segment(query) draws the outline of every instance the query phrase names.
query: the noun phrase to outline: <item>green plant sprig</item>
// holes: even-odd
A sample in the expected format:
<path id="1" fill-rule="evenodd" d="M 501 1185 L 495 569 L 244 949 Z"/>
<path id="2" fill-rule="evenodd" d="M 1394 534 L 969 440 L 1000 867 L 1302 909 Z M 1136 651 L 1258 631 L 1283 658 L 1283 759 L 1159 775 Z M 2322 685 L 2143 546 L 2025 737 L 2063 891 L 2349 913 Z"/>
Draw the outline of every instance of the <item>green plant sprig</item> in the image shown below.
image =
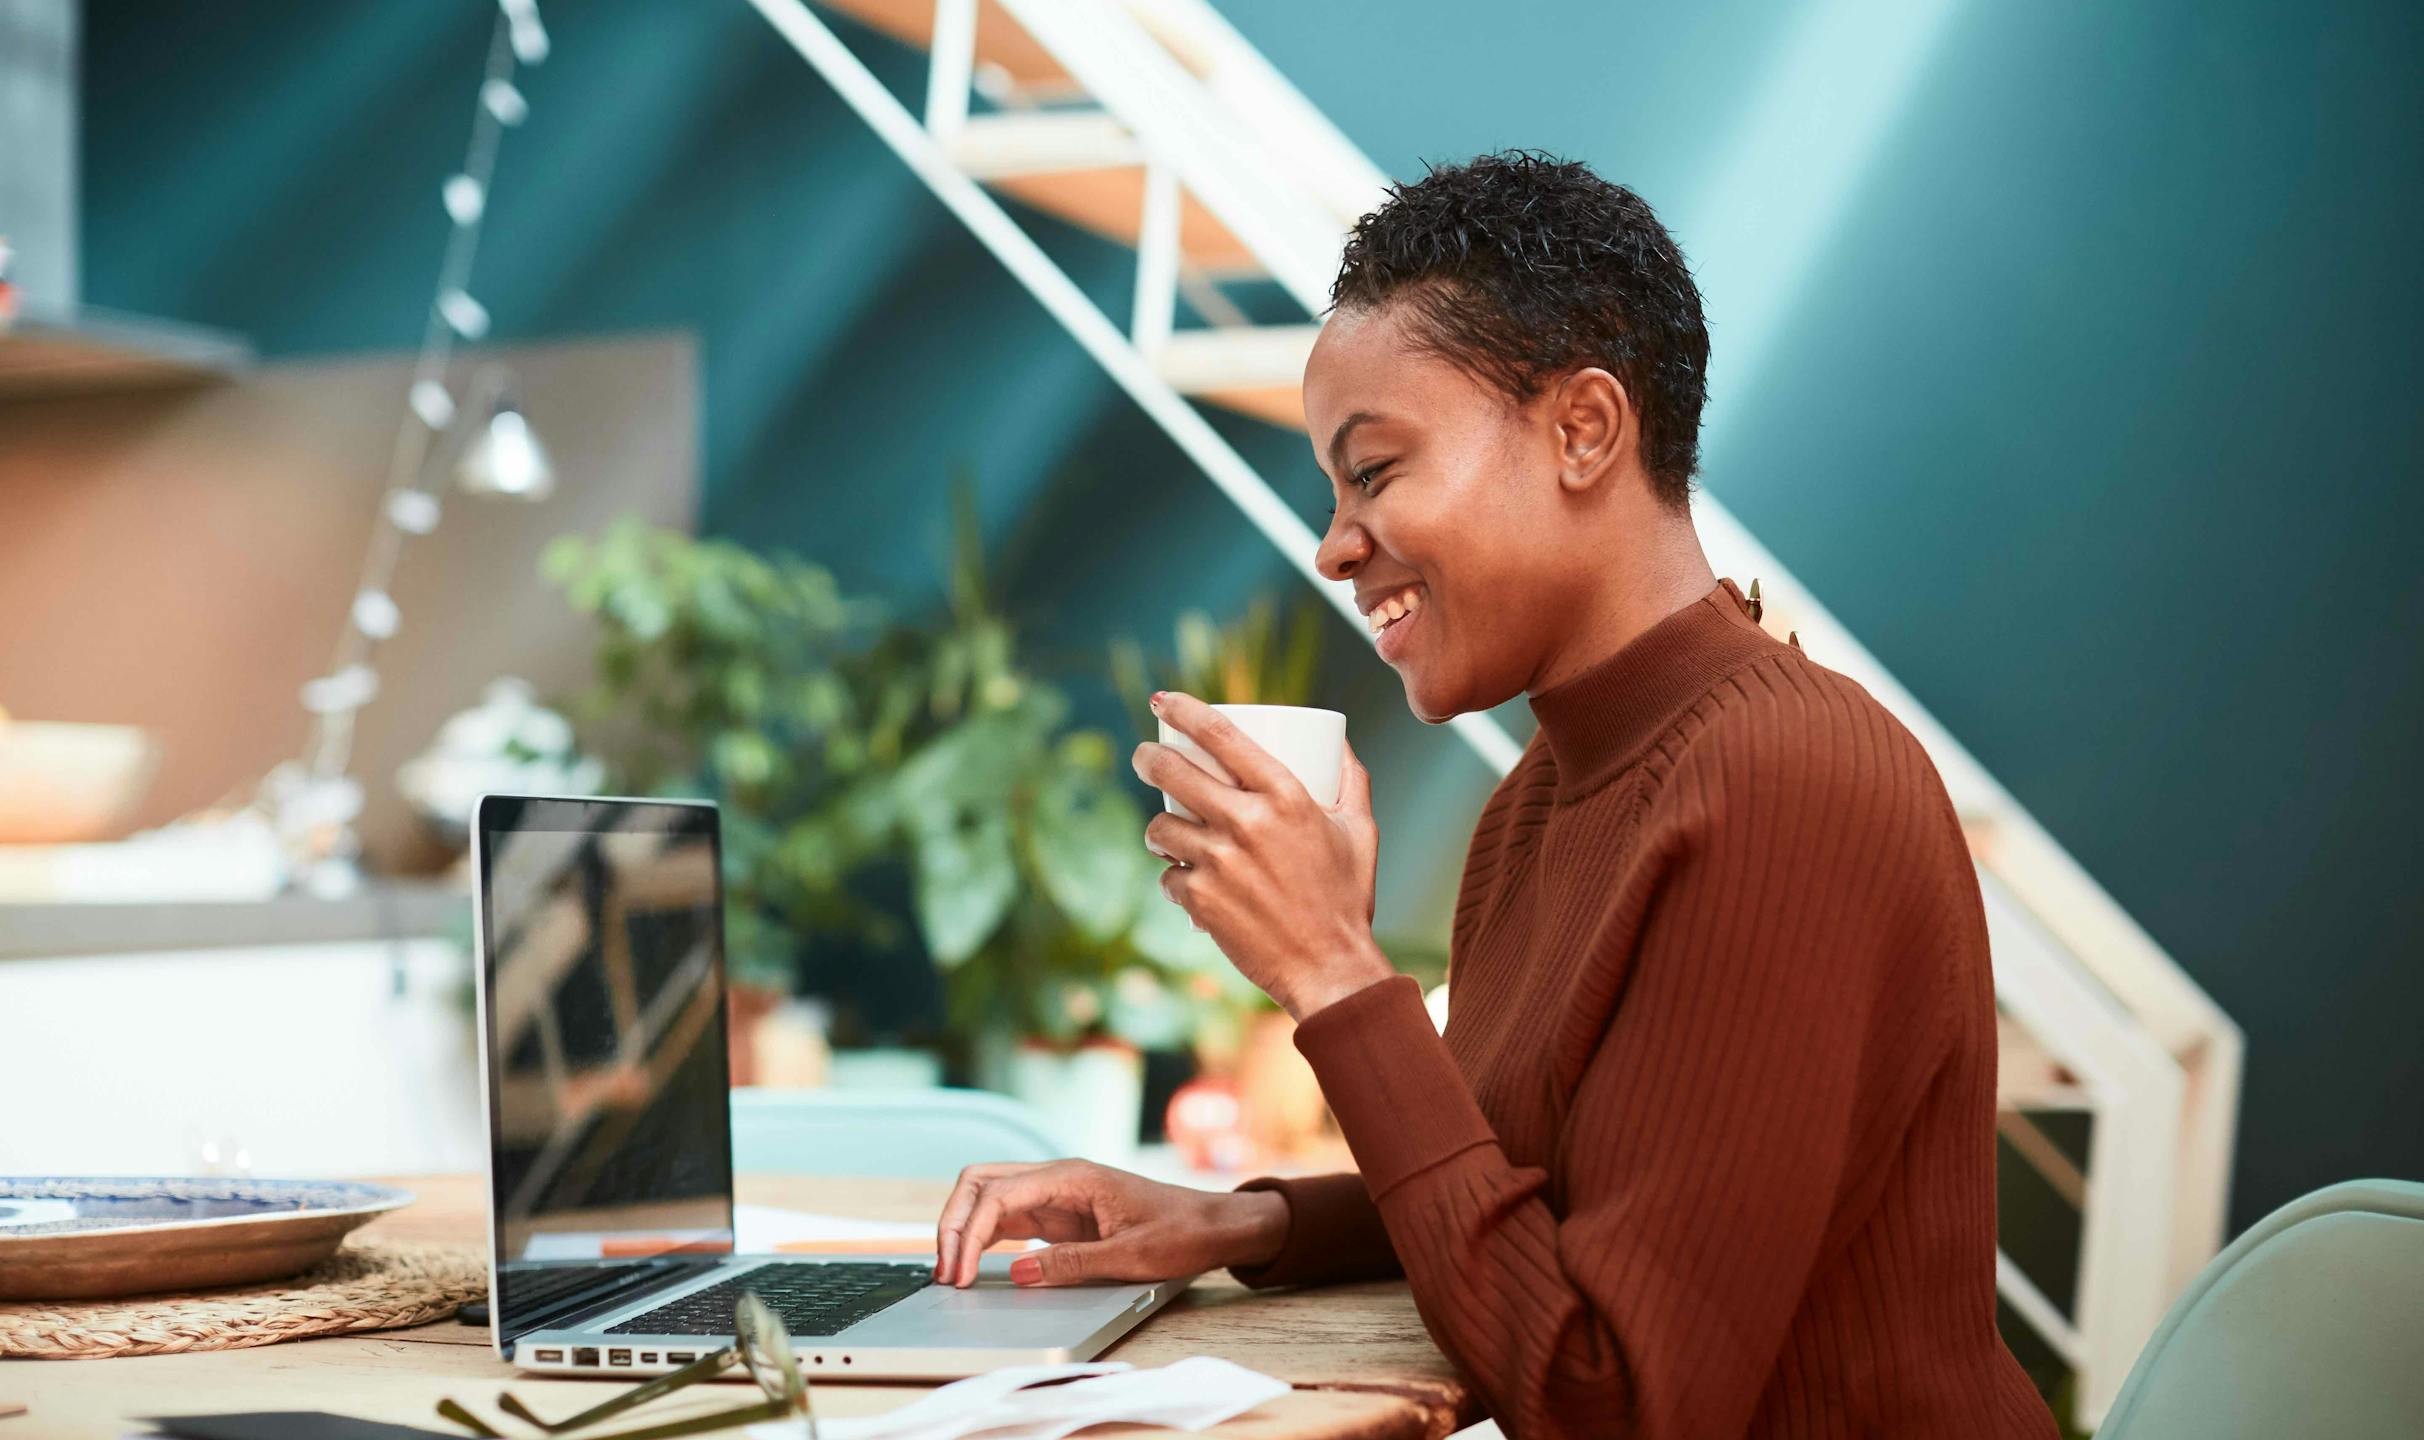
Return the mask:
<path id="1" fill-rule="evenodd" d="M 947 614 L 931 625 L 904 623 L 873 601 L 843 595 L 830 573 L 808 562 L 625 522 L 595 538 L 563 537 L 547 552 L 546 575 L 597 629 L 596 683 L 567 706 L 586 751 L 607 762 L 610 784 L 630 794 L 712 794 L 724 804 L 728 953 L 736 979 L 790 989 L 801 949 L 819 936 L 845 935 L 883 949 L 905 948 L 904 920 L 945 977 L 953 1029 L 1070 1043 L 1105 1034 L 1147 1047 L 1177 1043 L 1234 1010 L 1248 985 L 1158 892 L 1158 867 L 1142 847 L 1143 820 L 1108 734 L 1069 727 L 1066 697 L 1021 667 L 1014 630 L 988 594 L 971 490 L 957 489 Z M 913 892 L 906 917 L 861 900 L 867 876 L 883 865 L 905 869 Z"/>

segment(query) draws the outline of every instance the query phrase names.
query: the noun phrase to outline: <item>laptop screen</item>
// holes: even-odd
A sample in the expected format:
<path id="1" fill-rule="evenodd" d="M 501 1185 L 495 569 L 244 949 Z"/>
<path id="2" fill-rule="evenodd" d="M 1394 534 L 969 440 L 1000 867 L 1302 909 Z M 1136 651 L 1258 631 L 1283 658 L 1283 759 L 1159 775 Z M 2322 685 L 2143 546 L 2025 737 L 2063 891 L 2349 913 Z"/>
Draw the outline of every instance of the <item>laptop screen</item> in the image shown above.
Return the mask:
<path id="1" fill-rule="evenodd" d="M 490 1123 L 498 1331 L 507 1337 L 527 1330 L 542 1302 L 562 1293 L 563 1268 L 545 1262 L 646 1261 L 664 1256 L 731 1253 L 733 1226 L 717 811 L 711 805 L 490 796 L 477 815 L 487 1088 Z"/>

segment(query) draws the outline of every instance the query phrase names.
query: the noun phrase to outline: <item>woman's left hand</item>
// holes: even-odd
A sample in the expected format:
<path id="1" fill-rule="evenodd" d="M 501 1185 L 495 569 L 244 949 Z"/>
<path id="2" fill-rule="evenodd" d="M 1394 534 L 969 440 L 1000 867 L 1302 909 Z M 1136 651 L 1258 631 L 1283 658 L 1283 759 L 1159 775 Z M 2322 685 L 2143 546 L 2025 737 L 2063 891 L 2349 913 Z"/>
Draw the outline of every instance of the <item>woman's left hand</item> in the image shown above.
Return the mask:
<path id="1" fill-rule="evenodd" d="M 1154 698 L 1154 713 L 1194 740 L 1236 780 L 1228 784 L 1176 749 L 1149 741 L 1136 749 L 1133 767 L 1145 783 L 1167 792 L 1201 818 L 1200 824 L 1168 812 L 1154 817 L 1145 830 L 1147 846 L 1174 864 L 1162 876 L 1162 889 L 1214 940 L 1235 966 L 1300 1022 L 1332 1002 L 1395 973 L 1371 936 L 1378 833 L 1371 813 L 1368 775 L 1349 749 L 1344 758 L 1339 803 L 1326 808 L 1316 803 L 1295 776 L 1218 711 L 1192 696 L 1167 691 Z"/>

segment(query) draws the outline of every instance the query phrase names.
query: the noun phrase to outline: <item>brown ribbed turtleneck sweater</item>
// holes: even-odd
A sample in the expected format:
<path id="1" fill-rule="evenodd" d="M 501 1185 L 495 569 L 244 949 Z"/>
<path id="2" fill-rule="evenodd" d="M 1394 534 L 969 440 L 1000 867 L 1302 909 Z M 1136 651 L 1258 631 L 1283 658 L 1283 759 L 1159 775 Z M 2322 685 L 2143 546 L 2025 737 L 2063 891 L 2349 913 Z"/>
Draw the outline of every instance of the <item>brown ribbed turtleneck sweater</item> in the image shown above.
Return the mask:
<path id="1" fill-rule="evenodd" d="M 1993 1129 L 1995 1028 L 1982 907 L 1958 820 L 1918 743 L 1862 689 L 1757 629 L 1729 581 L 1581 676 L 1533 698 L 1540 732 L 1483 810 L 1454 918 L 1451 1023 L 1436 1035 L 1412 979 L 1384 981 L 1318 1012 L 1297 1032 L 1357 1160 L 1361 1175 L 1253 1182 L 1289 1199 L 1291 1226 L 1281 1255 L 1239 1278 L 1263 1286 L 1405 1274 L 1430 1332 L 1511 1437 L 2047 1437 L 2053 1421 L 1996 1332 Z"/>

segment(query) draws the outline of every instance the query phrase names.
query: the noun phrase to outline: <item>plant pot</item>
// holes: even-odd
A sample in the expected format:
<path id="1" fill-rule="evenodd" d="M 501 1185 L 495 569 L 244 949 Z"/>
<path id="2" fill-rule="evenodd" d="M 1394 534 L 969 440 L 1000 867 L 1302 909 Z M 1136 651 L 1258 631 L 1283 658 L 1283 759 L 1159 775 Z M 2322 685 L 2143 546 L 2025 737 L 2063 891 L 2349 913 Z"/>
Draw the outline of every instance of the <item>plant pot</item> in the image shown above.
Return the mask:
<path id="1" fill-rule="evenodd" d="M 943 1059 L 931 1050 L 905 1046 L 870 1046 L 836 1049 L 831 1056 L 831 1086 L 839 1090 L 877 1090 L 894 1091 L 934 1088 L 943 1085 Z"/>
<path id="2" fill-rule="evenodd" d="M 746 984 L 731 984 L 726 987 L 727 1015 L 727 1038 L 731 1086 L 755 1085 L 758 1079 L 757 1034 L 758 1025 L 781 1006 L 787 997 L 781 990 Z"/>
<path id="3" fill-rule="evenodd" d="M 1000 1089 L 1035 1108 L 1071 1154 L 1113 1166 L 1133 1165 L 1137 1154 L 1143 1107 L 1143 1057 L 1135 1047 L 1102 1039 L 1065 1049 L 1031 1039 L 1012 1045 L 1000 1058 Z"/>

